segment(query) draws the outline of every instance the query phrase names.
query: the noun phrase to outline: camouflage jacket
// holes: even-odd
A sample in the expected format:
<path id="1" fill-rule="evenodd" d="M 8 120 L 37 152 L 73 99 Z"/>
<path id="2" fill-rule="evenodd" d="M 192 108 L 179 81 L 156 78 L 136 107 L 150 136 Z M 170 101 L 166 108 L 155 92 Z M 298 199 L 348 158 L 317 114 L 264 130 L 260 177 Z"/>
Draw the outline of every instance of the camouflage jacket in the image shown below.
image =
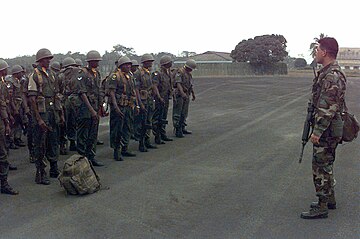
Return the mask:
<path id="1" fill-rule="evenodd" d="M 344 99 L 346 87 L 346 80 L 345 76 L 337 62 L 335 62 L 324 67 L 318 71 L 317 76 L 314 80 L 312 90 L 312 96 L 311 100 L 315 107 L 314 125 L 314 129 L 313 133 L 317 136 L 322 136 L 326 130 L 329 134 L 324 137 L 334 137 L 333 132 L 334 130 L 331 126 L 342 122 L 340 113 L 343 111 L 344 103 Z"/>
<path id="2" fill-rule="evenodd" d="M 193 86 L 193 79 L 191 73 L 187 72 L 186 71 L 184 67 L 183 67 L 179 69 L 175 75 L 174 84 L 174 88 L 178 87 L 177 86 L 177 83 L 180 83 L 183 89 L 185 94 L 189 95 L 192 90 Z M 177 89 L 176 93 L 179 94 L 179 92 Z"/>
<path id="3" fill-rule="evenodd" d="M 157 87 L 159 91 L 161 97 L 165 99 L 168 99 L 171 94 L 172 94 L 173 90 L 172 84 L 173 85 L 171 77 L 170 69 L 169 69 L 162 67 L 161 67 L 159 71 L 156 71 L 152 73 L 152 76 L 153 82 Z"/>
<path id="4" fill-rule="evenodd" d="M 2 78 L 1 77 L 0 84 L 0 113 L 1 119 L 2 121 L 6 120 L 8 120 L 7 100 L 6 98 L 7 92 L 7 87 L 4 79 Z M 4 122 L 1 122 L 1 123 L 2 124 Z"/>
<path id="5" fill-rule="evenodd" d="M 107 78 L 106 86 L 107 90 L 111 89 L 115 90 L 115 96 L 120 106 L 126 106 L 130 104 L 132 105 L 134 104 L 134 100 L 136 96 L 135 87 L 135 85 L 131 74 L 123 72 L 118 68 L 111 73 L 110 77 Z M 126 103 L 124 102 L 122 101 L 126 101 Z"/>
<path id="6" fill-rule="evenodd" d="M 82 93 L 85 93 L 91 105 L 95 111 L 98 111 L 104 100 L 104 93 L 102 89 L 100 72 L 96 68 L 95 72 L 91 69 L 87 67 L 83 67 L 83 68 L 79 70 L 74 83 L 74 89 L 75 87 L 74 93 L 79 95 L 79 98 Z M 90 112 L 87 108 L 84 102 L 82 102 L 80 109 L 79 117 L 84 118 L 90 118 L 91 116 Z"/>

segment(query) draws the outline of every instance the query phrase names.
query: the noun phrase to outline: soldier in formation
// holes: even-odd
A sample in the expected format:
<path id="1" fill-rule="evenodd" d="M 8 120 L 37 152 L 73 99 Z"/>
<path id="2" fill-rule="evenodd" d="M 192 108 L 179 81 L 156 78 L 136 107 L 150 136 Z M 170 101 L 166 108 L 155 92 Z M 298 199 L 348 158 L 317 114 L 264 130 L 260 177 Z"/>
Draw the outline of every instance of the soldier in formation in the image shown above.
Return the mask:
<path id="1" fill-rule="evenodd" d="M 133 157 L 137 155 L 128 150 L 131 138 L 139 141 L 139 151 L 144 152 L 158 148 L 151 143 L 151 132 L 154 136 L 156 144 L 165 144 L 165 141 L 172 141 L 166 133 L 167 118 L 170 98 L 174 98 L 174 106 L 179 97 L 193 95 L 191 71 L 197 66 L 193 61 L 187 62 L 183 68 L 177 70 L 177 78 L 173 79 L 172 68 L 172 60 L 170 56 L 163 56 L 160 60 L 160 68 L 156 71 L 152 71 L 154 60 L 152 54 L 144 54 L 141 58 L 141 65 L 125 56 L 119 58 L 115 63 L 116 68 L 103 80 L 98 69 L 99 63 L 102 59 L 98 51 L 88 51 L 86 58 L 87 65 L 84 67 L 81 60 L 67 57 L 60 63 L 52 60 L 54 55 L 47 49 L 43 48 L 36 53 L 36 61 L 33 65 L 33 70 L 28 76 L 21 65 L 14 65 L 11 69 L 11 75 L 6 75 L 9 67 L 5 61 L 0 60 L 1 92 L 1 105 L 0 111 L 2 119 L 0 123 L 0 167 L 1 193 L 15 194 L 19 193 L 11 188 L 7 181 L 8 169 L 17 169 L 7 161 L 8 151 L 11 141 L 16 146 L 25 146 L 25 142 L 21 138 L 26 131 L 30 162 L 35 163 L 36 170 L 35 179 L 36 184 L 49 185 L 50 181 L 48 175 L 52 178 L 57 178 L 59 174 L 58 163 L 59 154 L 67 154 L 67 143 L 70 142 L 69 149 L 87 157 L 94 166 L 104 166 L 102 162 L 96 158 L 96 145 L 99 144 L 98 138 L 99 118 L 105 116 L 103 105 L 106 101 L 110 106 L 110 146 L 114 151 L 113 158 L 117 161 L 122 161 L 124 157 Z M 183 106 L 184 100 L 180 107 L 184 108 L 176 108 L 179 116 L 176 125 L 181 125 L 182 132 L 186 131 L 184 127 L 186 119 L 188 104 Z M 49 162 L 49 174 L 45 171 Z"/>

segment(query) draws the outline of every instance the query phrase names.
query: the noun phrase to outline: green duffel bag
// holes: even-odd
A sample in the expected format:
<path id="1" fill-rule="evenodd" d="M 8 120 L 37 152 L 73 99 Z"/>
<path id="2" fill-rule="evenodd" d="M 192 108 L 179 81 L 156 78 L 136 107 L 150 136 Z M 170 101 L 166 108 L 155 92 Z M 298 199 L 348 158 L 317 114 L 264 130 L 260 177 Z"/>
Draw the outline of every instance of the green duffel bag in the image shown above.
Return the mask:
<path id="1" fill-rule="evenodd" d="M 91 194 L 99 190 L 101 186 L 99 178 L 94 169 L 92 165 L 86 157 L 76 154 L 66 160 L 64 164 L 63 169 L 58 178 L 62 187 L 65 189 L 68 194 L 77 195 Z"/>

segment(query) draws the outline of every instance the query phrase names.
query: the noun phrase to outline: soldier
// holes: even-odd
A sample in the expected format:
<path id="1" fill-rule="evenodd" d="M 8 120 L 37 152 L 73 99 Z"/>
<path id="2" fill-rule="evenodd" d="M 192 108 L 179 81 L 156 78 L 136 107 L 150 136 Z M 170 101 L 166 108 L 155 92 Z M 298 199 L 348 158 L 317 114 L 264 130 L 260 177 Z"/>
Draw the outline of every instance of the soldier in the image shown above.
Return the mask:
<path id="1" fill-rule="evenodd" d="M 54 71 L 54 72 L 56 76 L 57 77 L 60 72 L 61 68 L 61 64 L 57 61 L 53 61 L 50 66 L 51 70 Z"/>
<path id="2" fill-rule="evenodd" d="M 170 56 L 166 55 L 160 58 L 160 64 L 161 66 L 159 71 L 155 71 L 152 75 L 153 81 L 157 88 L 159 92 L 159 96 L 155 100 L 155 108 L 153 126 L 153 133 L 155 136 L 155 144 L 164 144 L 164 141 L 174 141 L 166 136 L 166 131 L 167 117 L 169 105 L 169 99 L 173 93 L 173 89 L 172 85 L 173 85 L 171 77 L 170 69 L 172 65 L 172 60 Z"/>
<path id="3" fill-rule="evenodd" d="M 72 57 L 66 57 L 62 63 L 62 68 L 59 74 L 60 90 L 63 96 L 63 100 L 62 100 L 64 111 L 65 119 L 65 123 L 63 127 L 63 133 L 60 129 L 60 134 L 62 134 L 62 137 L 60 137 L 60 154 L 67 154 L 67 150 L 66 148 L 68 139 L 70 142 L 69 151 L 77 151 L 76 142 L 76 107 L 73 103 L 69 98 L 70 95 L 74 93 L 74 86 L 73 84 L 79 70 L 75 61 Z"/>
<path id="4" fill-rule="evenodd" d="M 310 211 L 301 213 L 301 218 L 307 219 L 322 218 L 328 217 L 328 209 L 335 209 L 336 205 L 334 188 L 335 184 L 335 180 L 333 174 L 333 164 L 335 160 L 335 153 L 338 143 L 341 142 L 343 125 L 341 114 L 344 109 L 344 99 L 346 87 L 346 80 L 345 75 L 342 71 L 336 60 L 338 49 L 338 43 L 334 38 L 326 37 L 318 41 L 315 58 L 316 62 L 323 66 L 318 72 L 313 84 L 311 102 L 315 108 L 314 115 L 314 121 L 313 132 L 310 139 L 313 144 L 313 153 L 312 164 L 313 178 L 316 194 L 318 198 L 318 202 L 312 202 Z"/>
<path id="5" fill-rule="evenodd" d="M 136 130 L 139 141 L 139 151 L 143 152 L 147 152 L 147 148 L 154 149 L 158 148 L 150 143 L 150 136 L 152 125 L 152 121 L 154 109 L 154 86 L 152 81 L 150 72 L 154 59 L 151 54 L 144 54 L 141 58 L 142 67 L 139 68 L 134 74 L 134 78 L 136 82 L 136 87 L 137 93 L 140 97 L 139 103 L 141 112 L 136 116 L 138 124 L 135 125 Z"/>
<path id="6" fill-rule="evenodd" d="M 0 173 L 1 193 L 6 194 L 15 195 L 19 193 L 16 191 L 8 184 L 8 179 L 9 163 L 7 159 L 7 152 L 5 139 L 5 135 L 10 134 L 10 125 L 7 110 L 7 106 L 5 97 L 7 93 L 6 92 L 5 76 L 7 75 L 7 70 L 9 67 L 6 61 L 0 59 L 0 76 L 1 80 L 0 85 L 0 114 L 1 118 L 0 123 Z"/>
<path id="7" fill-rule="evenodd" d="M 63 117 L 62 111 L 59 100 L 57 96 L 59 89 L 58 80 L 53 72 L 49 68 L 51 59 L 54 57 L 49 50 L 45 48 L 42 48 L 36 54 L 36 61 L 38 64 L 33 73 L 30 75 L 28 89 L 28 95 L 30 99 L 32 114 L 34 118 L 34 125 L 33 134 L 35 163 L 37 171 L 36 170 L 35 182 L 38 184 L 49 185 L 50 183 L 45 170 L 47 165 L 45 159 L 47 158 L 50 163 L 50 177 L 57 178 L 59 174 L 57 160 L 58 162 L 58 124 L 62 121 Z"/>
<path id="8" fill-rule="evenodd" d="M 81 59 L 77 58 L 75 59 L 76 65 L 76 66 L 81 67 L 83 67 L 83 63 Z"/>
<path id="9" fill-rule="evenodd" d="M 193 88 L 193 83 L 192 76 L 191 72 L 196 68 L 196 63 L 193 59 L 188 59 L 182 68 L 178 69 L 174 79 L 175 97 L 173 103 L 173 124 L 175 129 L 175 133 L 176 137 L 181 138 L 185 136 L 182 134 L 191 134 L 191 132 L 185 129 L 186 123 L 186 119 L 188 115 L 189 101 L 190 93 L 192 96 L 192 100 L 195 101 L 195 94 Z"/>
<path id="10" fill-rule="evenodd" d="M 109 99 L 111 108 L 110 115 L 110 145 L 114 150 L 114 158 L 117 162 L 123 160 L 120 154 L 120 147 L 122 156 L 134 157 L 136 155 L 128 151 L 128 146 L 131 133 L 131 121 L 133 121 L 133 113 L 134 109 L 137 104 L 135 88 L 135 85 L 130 74 L 131 65 L 131 61 L 128 57 L 124 56 L 118 60 L 118 67 L 110 76 L 107 81 L 107 86 L 109 94 Z"/>
<path id="11" fill-rule="evenodd" d="M 101 110 L 103 101 L 101 89 L 101 78 L 100 73 L 97 68 L 102 58 L 98 52 L 93 50 L 87 53 L 86 60 L 89 64 L 78 72 L 76 88 L 75 92 L 78 96 L 81 103 L 77 115 L 77 147 L 78 153 L 87 157 L 91 161 L 94 166 L 104 166 L 104 164 L 96 159 L 96 145 L 98 133 L 99 118 L 101 115 Z"/>
<path id="12" fill-rule="evenodd" d="M 25 142 L 21 139 L 23 128 L 28 122 L 26 115 L 30 114 L 29 113 L 29 109 L 26 98 L 25 98 L 24 94 L 23 84 L 21 84 L 21 80 L 24 76 L 24 72 L 23 68 L 19 65 L 14 65 L 11 70 L 12 74 L 12 79 L 9 83 L 12 94 L 10 101 L 10 108 L 13 114 L 14 122 L 11 128 L 13 132 L 11 132 L 15 145 L 22 147 L 26 146 Z"/>

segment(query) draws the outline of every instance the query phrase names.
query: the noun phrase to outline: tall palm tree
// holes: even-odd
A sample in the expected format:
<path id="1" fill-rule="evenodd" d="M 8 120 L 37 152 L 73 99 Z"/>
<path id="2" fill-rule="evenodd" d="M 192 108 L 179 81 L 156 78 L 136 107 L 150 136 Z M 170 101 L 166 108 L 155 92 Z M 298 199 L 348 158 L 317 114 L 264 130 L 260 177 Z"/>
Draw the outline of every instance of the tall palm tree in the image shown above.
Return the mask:
<path id="1" fill-rule="evenodd" d="M 316 36 L 314 39 L 314 43 L 313 41 L 310 45 L 311 54 L 310 54 L 314 59 L 316 52 L 316 48 L 318 44 L 318 41 L 323 38 L 328 36 L 323 33 L 321 33 L 318 39 Z"/>
<path id="2" fill-rule="evenodd" d="M 310 52 L 311 57 L 312 55 L 313 60 L 311 64 L 309 64 L 313 67 L 314 73 L 315 75 L 315 69 L 317 68 L 317 64 L 315 60 L 316 50 L 316 49 L 318 45 L 318 41 L 323 38 L 328 36 L 323 33 L 321 33 L 318 39 L 316 36 L 314 39 L 314 43 L 313 41 L 310 45 L 311 54 Z"/>

